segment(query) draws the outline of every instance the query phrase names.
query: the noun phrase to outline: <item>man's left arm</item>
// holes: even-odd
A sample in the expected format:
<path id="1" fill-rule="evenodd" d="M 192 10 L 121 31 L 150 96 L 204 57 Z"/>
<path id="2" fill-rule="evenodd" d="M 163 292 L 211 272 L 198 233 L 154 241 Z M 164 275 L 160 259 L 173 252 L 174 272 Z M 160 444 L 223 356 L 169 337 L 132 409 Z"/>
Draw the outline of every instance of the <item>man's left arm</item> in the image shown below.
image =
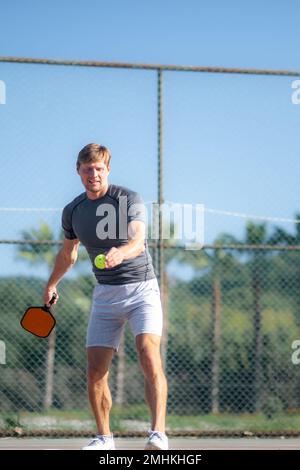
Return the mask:
<path id="1" fill-rule="evenodd" d="M 125 260 L 137 257 L 145 250 L 144 241 L 145 243 L 145 233 L 146 231 L 144 222 L 137 220 L 132 220 L 128 225 L 128 242 L 124 245 L 117 248 L 115 247 L 111 248 L 106 255 L 106 268 L 112 268 L 120 264 Z"/>

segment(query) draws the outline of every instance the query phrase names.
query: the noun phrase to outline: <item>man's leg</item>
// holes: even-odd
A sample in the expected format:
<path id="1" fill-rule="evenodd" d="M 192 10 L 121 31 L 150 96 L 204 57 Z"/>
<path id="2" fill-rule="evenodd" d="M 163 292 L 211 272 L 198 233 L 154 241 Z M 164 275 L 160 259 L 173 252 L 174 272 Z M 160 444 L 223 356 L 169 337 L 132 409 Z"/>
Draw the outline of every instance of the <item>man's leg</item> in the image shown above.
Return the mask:
<path id="1" fill-rule="evenodd" d="M 160 350 L 160 336 L 148 333 L 144 333 L 136 336 L 136 345 L 139 358 L 145 380 L 145 397 L 150 409 L 152 418 L 151 429 L 165 433 L 166 401 L 167 403 L 167 382 L 163 371 Z"/>
<path id="2" fill-rule="evenodd" d="M 106 347 L 87 347 L 87 361 L 88 359 L 87 370 L 88 388 L 89 400 L 94 414 L 99 436 L 100 435 L 110 435 L 109 415 L 112 404 L 111 393 L 108 384 L 109 367 L 114 353 L 114 349 Z"/>

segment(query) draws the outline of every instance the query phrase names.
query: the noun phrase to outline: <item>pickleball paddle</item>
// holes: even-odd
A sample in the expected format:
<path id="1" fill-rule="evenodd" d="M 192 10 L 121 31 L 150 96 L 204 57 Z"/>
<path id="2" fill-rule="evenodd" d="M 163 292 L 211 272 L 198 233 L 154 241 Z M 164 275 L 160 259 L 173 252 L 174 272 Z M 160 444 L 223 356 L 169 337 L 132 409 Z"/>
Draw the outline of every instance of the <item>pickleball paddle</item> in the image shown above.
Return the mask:
<path id="1" fill-rule="evenodd" d="M 51 332 L 55 326 L 56 322 L 51 307 L 57 295 L 54 293 L 50 301 L 50 305 L 49 308 L 46 304 L 43 306 L 32 306 L 28 308 L 25 312 L 20 322 L 21 326 L 27 331 L 39 337 L 44 338 L 48 337 Z"/>

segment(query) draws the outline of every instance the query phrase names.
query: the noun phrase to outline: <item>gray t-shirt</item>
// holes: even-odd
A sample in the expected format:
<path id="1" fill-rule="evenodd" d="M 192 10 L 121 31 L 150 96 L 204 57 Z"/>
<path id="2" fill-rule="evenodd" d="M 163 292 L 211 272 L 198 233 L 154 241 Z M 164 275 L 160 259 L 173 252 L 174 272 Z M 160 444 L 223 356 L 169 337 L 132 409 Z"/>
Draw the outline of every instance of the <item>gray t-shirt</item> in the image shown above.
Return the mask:
<path id="1" fill-rule="evenodd" d="M 66 239 L 79 239 L 86 249 L 89 255 L 97 281 L 106 284 L 124 284 L 149 280 L 155 277 L 152 261 L 145 239 L 145 251 L 135 258 L 124 260 L 120 265 L 107 269 L 98 269 L 94 264 L 95 257 L 99 254 L 106 254 L 113 247 L 118 247 L 128 243 L 128 224 L 134 220 L 140 220 L 145 222 L 145 207 L 141 198 L 137 193 L 121 186 L 109 185 L 106 195 L 94 200 L 88 199 L 86 193 L 82 193 L 64 208 L 62 216 L 62 225 Z"/>

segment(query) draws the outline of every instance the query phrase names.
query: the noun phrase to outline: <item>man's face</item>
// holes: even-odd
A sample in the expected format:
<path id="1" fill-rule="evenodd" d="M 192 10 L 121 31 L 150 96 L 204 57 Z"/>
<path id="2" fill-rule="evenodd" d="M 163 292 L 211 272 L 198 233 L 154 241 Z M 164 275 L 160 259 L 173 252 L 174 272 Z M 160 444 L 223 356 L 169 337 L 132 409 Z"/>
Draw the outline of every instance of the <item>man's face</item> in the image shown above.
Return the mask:
<path id="1" fill-rule="evenodd" d="M 107 187 L 108 183 L 109 167 L 108 169 L 104 162 L 100 162 L 88 163 L 81 163 L 78 172 L 81 178 L 83 184 L 87 191 L 94 193 L 100 192 Z"/>

